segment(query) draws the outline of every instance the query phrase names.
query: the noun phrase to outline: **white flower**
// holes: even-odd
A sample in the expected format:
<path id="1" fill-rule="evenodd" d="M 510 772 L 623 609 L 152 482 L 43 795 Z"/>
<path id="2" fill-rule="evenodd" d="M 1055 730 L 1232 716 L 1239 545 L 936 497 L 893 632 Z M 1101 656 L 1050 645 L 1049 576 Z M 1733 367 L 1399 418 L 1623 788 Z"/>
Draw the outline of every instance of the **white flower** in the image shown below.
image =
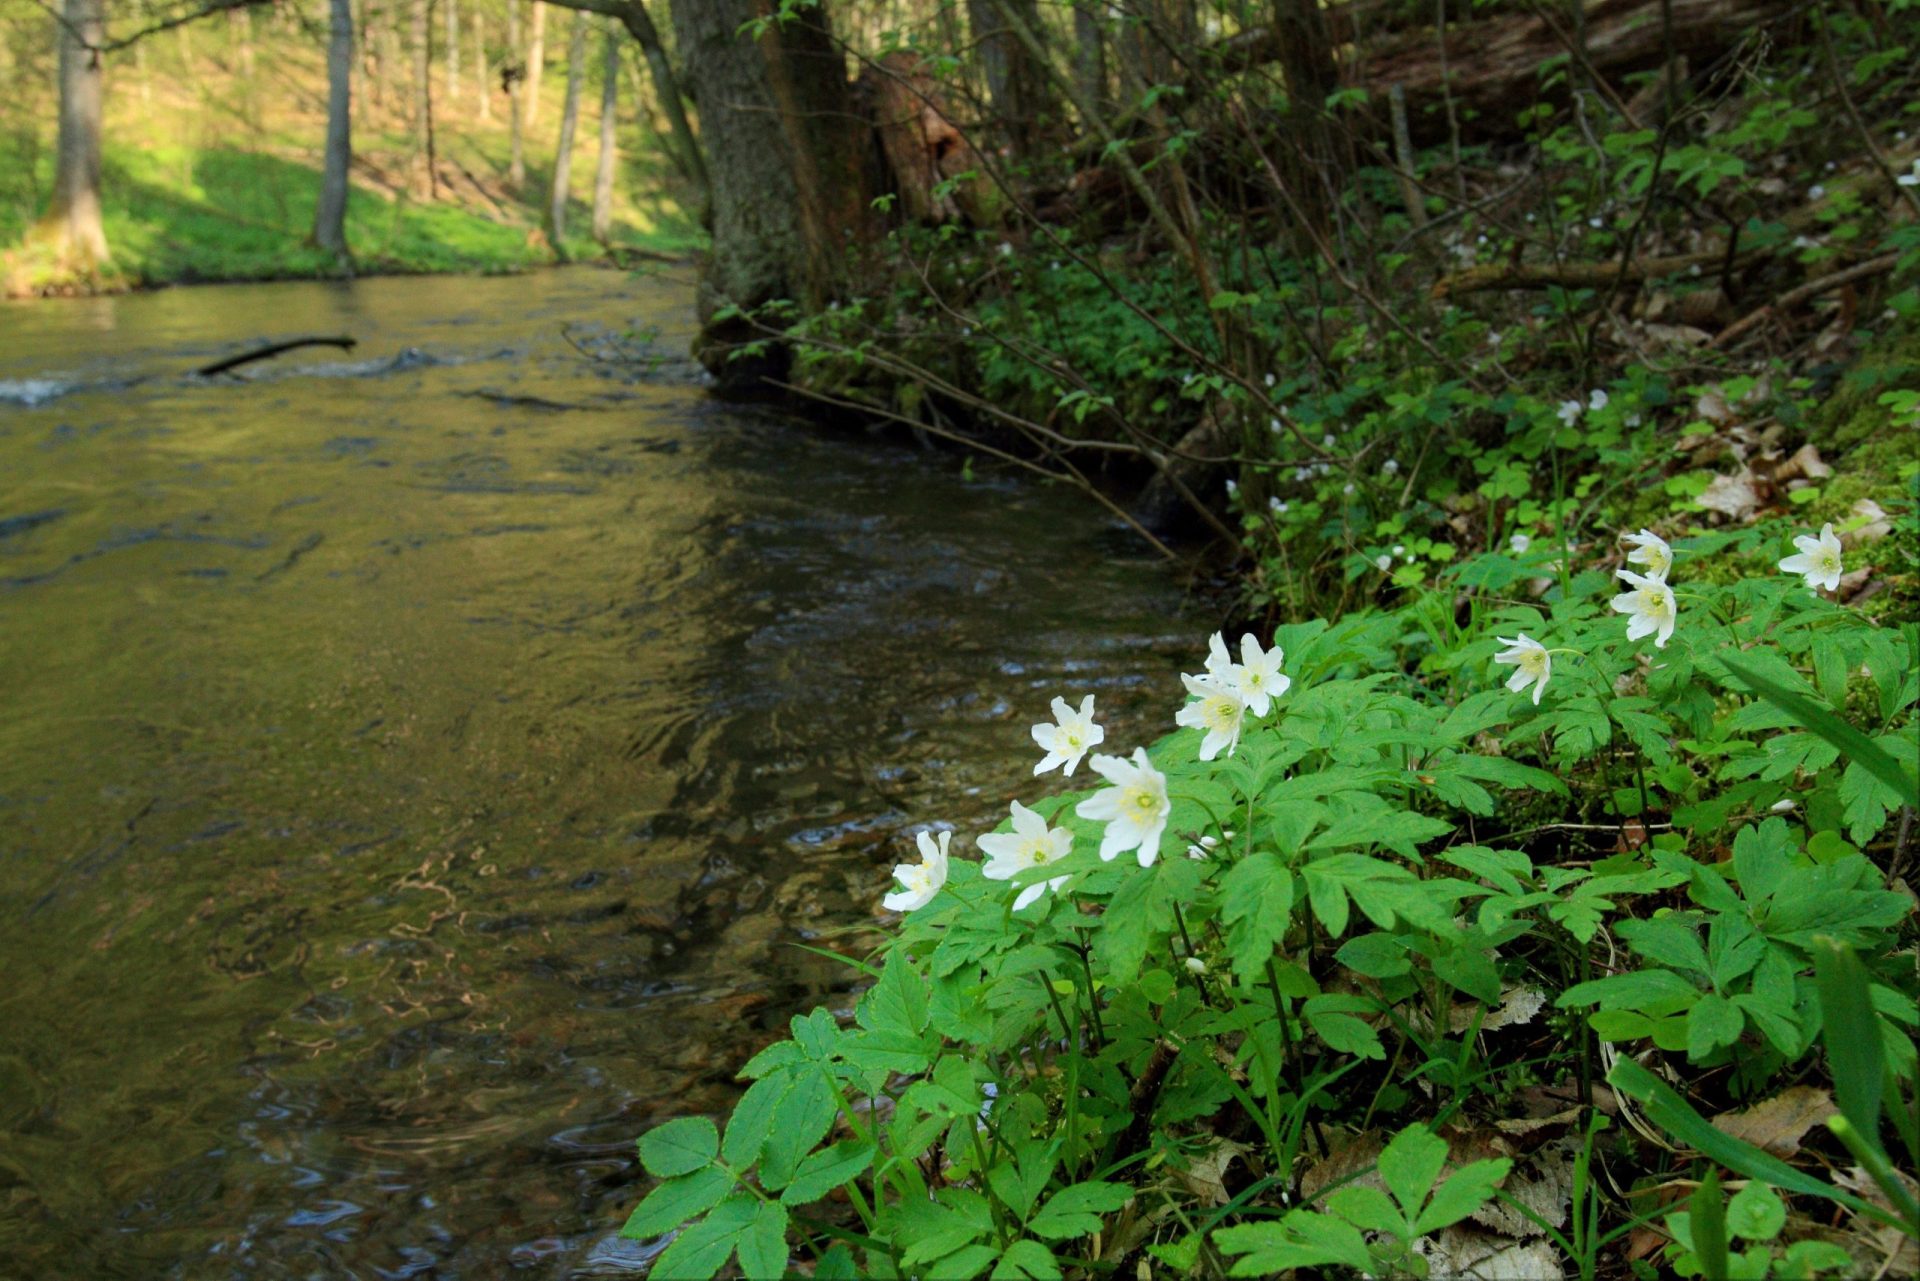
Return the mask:
<path id="1" fill-rule="evenodd" d="M 1205 861 L 1210 857 L 1207 850 L 1198 845 L 1190 844 L 1186 852 L 1189 859 L 1199 861 Z"/>
<path id="2" fill-rule="evenodd" d="M 1382 471 L 1383 475 L 1390 476 L 1394 475 L 1400 470 L 1400 465 L 1396 459 L 1389 458 L 1382 465 Z"/>
<path id="3" fill-rule="evenodd" d="M 1642 417 L 1638 412 L 1628 414 L 1624 424 L 1629 428 L 1636 428 L 1642 425 Z"/>
<path id="4" fill-rule="evenodd" d="M 1264 376 L 1265 387 L 1271 388 L 1276 385 L 1276 378 L 1274 374 L 1270 372 Z"/>
<path id="5" fill-rule="evenodd" d="M 1268 507 L 1275 516 L 1287 514 L 1290 505 L 1276 497 L 1270 497 Z"/>
<path id="6" fill-rule="evenodd" d="M 1283 430 L 1283 426 L 1279 418 L 1270 419 L 1269 429 L 1272 434 L 1280 434 Z"/>
<path id="7" fill-rule="evenodd" d="M 999 246 L 999 253 L 1003 256 L 1011 256 L 1014 251 L 1010 243 L 1003 241 Z"/>
<path id="8" fill-rule="evenodd" d="M 1497 664 L 1516 666 L 1516 670 L 1506 682 L 1507 689 L 1520 693 L 1530 684 L 1534 685 L 1532 701 L 1537 707 L 1551 674 L 1551 654 L 1547 648 L 1520 632 L 1514 638 L 1498 637 L 1499 642 L 1511 647 L 1495 655 L 1494 660 Z"/>
<path id="9" fill-rule="evenodd" d="M 1333 434 L 1328 433 L 1323 435 L 1321 444 L 1324 449 L 1331 450 L 1335 445 L 1335 438 Z"/>
<path id="10" fill-rule="evenodd" d="M 1525 554 L 1531 547 L 1531 538 L 1524 533 L 1516 532 L 1511 536 L 1509 544 L 1512 552 L 1517 555 Z"/>
<path id="11" fill-rule="evenodd" d="M 1808 199 L 1812 201 L 1817 201 L 1823 198 L 1826 193 L 1823 186 L 1816 184 L 1808 189 Z"/>
<path id="12" fill-rule="evenodd" d="M 910 912 L 928 905 L 947 881 L 951 831 L 939 831 L 937 842 L 929 832 L 923 831 L 917 834 L 917 844 L 923 860 L 918 864 L 902 864 L 895 867 L 894 876 L 904 888 L 883 898 L 882 903 L 887 910 L 898 912 Z"/>
<path id="13" fill-rule="evenodd" d="M 1353 495 L 1356 491 L 1355 485 L 1351 483 L 1347 483 L 1343 487 L 1342 491 L 1343 495 L 1349 496 Z"/>
<path id="14" fill-rule="evenodd" d="M 1397 544 L 1392 547 L 1391 552 L 1392 556 L 1404 557 L 1406 553 L 1406 549 L 1404 545 Z"/>
<path id="15" fill-rule="evenodd" d="M 1920 158 L 1916 158 L 1909 173 L 1898 175 L 1896 179 L 1897 184 L 1904 187 L 1911 187 L 1920 186 Z"/>
<path id="16" fill-rule="evenodd" d="M 1503 334 L 1497 331 L 1488 333 L 1487 340 L 1492 346 L 1499 346 L 1503 340 Z"/>
<path id="17" fill-rule="evenodd" d="M 1634 590 L 1616 595 L 1611 602 L 1612 610 L 1630 615 L 1626 635 L 1629 642 L 1656 633 L 1655 648 L 1663 648 L 1671 636 L 1676 622 L 1677 609 L 1673 593 L 1662 577 L 1638 575 L 1624 569 L 1616 571 L 1616 576 L 1628 582 Z"/>
<path id="18" fill-rule="evenodd" d="M 1782 814 L 1792 812 L 1796 807 L 1796 802 L 1790 798 L 1775 802 L 1769 809 L 1773 812 Z"/>
<path id="19" fill-rule="evenodd" d="M 1050 828 L 1045 819 L 1016 800 L 1011 803 L 1012 832 L 982 835 L 976 838 L 977 845 L 989 858 L 982 868 L 982 876 L 994 880 L 1007 880 L 1025 871 L 1061 861 L 1071 852 L 1073 834 L 1065 828 Z M 1069 878 L 1063 875 L 1027 885 L 1014 900 L 1013 909 L 1018 912 L 1049 890 L 1058 890 Z"/>
<path id="20" fill-rule="evenodd" d="M 1205 678 L 1183 675 L 1182 679 L 1188 691 L 1198 700 L 1188 703 L 1176 716 L 1176 724 L 1205 731 L 1199 754 L 1200 761 L 1211 761 L 1224 749 L 1230 757 L 1236 746 L 1247 709 L 1247 702 L 1234 687 Z"/>
<path id="21" fill-rule="evenodd" d="M 1231 662 L 1225 643 L 1218 632 L 1209 639 L 1210 650 L 1204 678 L 1183 677 L 1189 684 L 1189 691 L 1204 698 L 1204 692 L 1194 688 L 1192 682 L 1197 680 L 1237 696 L 1255 718 L 1265 717 L 1270 708 L 1271 700 L 1283 696 L 1292 683 L 1281 671 L 1285 653 L 1280 646 L 1264 650 L 1252 633 L 1243 634 L 1241 642 L 1241 662 Z M 1203 753 L 1202 760 L 1213 758 Z"/>
<path id="22" fill-rule="evenodd" d="M 1228 479 L 1225 483 L 1227 495 L 1230 500 L 1237 500 L 1239 491 L 1239 487 L 1236 481 L 1232 479 Z"/>
<path id="23" fill-rule="evenodd" d="M 1571 426 L 1579 417 L 1583 411 L 1583 405 L 1577 400 L 1562 401 L 1557 411 L 1557 415 L 1565 425 Z"/>
<path id="24" fill-rule="evenodd" d="M 1594 216 L 1589 219 L 1590 228 L 1598 229 L 1604 227 L 1604 219 L 1598 216 Z"/>
<path id="25" fill-rule="evenodd" d="M 1387 572 L 1391 570 L 1392 566 L 1392 557 L 1388 554 L 1383 553 L 1375 558 L 1374 563 L 1381 572 Z"/>
<path id="26" fill-rule="evenodd" d="M 1788 573 L 1804 575 L 1810 589 L 1837 591 L 1843 570 L 1841 545 L 1828 522 L 1817 538 L 1805 535 L 1796 536 L 1793 541 L 1800 554 L 1779 561 L 1779 569 Z"/>
<path id="27" fill-rule="evenodd" d="M 1627 563 L 1645 565 L 1647 577 L 1664 582 L 1671 568 L 1673 559 L 1671 548 L 1665 541 L 1643 527 L 1638 533 L 1622 536 L 1621 541 L 1634 548 L 1627 556 Z"/>
<path id="28" fill-rule="evenodd" d="M 1159 845 L 1171 808 L 1164 775 L 1154 768 L 1144 748 L 1136 748 L 1131 763 L 1124 758 L 1102 755 L 1092 756 L 1090 766 L 1111 784 L 1078 803 L 1075 812 L 1081 817 L 1107 822 L 1099 852 L 1101 859 L 1111 861 L 1121 852 L 1135 848 L 1140 867 L 1150 866 L 1157 860 Z"/>
<path id="29" fill-rule="evenodd" d="M 1051 704 L 1056 724 L 1040 723 L 1031 727 L 1033 740 L 1048 754 L 1033 768 L 1036 776 L 1061 765 L 1063 776 L 1071 776 L 1086 752 L 1104 741 L 1104 728 L 1093 721 L 1095 695 L 1089 694 L 1083 698 L 1079 711 L 1075 712 L 1062 698 L 1055 697 Z"/>
<path id="30" fill-rule="evenodd" d="M 1185 959 L 1184 964 L 1188 972 L 1196 976 L 1205 975 L 1208 971 L 1208 967 L 1205 961 L 1198 957 L 1190 956 Z"/>
<path id="31" fill-rule="evenodd" d="M 1610 398 L 1607 392 L 1602 389 L 1595 389 L 1590 392 L 1589 403 L 1589 409 L 1594 412 L 1603 411 L 1608 405 Z"/>

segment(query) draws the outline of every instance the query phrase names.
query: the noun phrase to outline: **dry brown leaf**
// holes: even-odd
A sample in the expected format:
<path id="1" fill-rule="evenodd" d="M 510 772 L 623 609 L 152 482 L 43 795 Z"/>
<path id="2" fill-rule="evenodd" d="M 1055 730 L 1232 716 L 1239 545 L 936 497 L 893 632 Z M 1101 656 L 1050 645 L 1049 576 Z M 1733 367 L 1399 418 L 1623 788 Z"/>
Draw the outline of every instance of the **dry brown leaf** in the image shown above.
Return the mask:
<path id="1" fill-rule="evenodd" d="M 1739 1113 L 1725 1113 L 1712 1118 L 1712 1124 L 1723 1132 L 1760 1147 L 1778 1156 L 1787 1157 L 1798 1151 L 1802 1136 L 1812 1127 L 1835 1113 L 1834 1103 L 1826 1090 L 1800 1084 Z"/>
<path id="2" fill-rule="evenodd" d="M 1800 477 L 1818 481 L 1832 475 L 1833 469 L 1821 457 L 1817 448 L 1809 442 L 1777 466 L 1774 475 L 1777 482 Z"/>
<path id="3" fill-rule="evenodd" d="M 1565 1275 L 1558 1254 L 1545 1240 L 1521 1243 L 1505 1237 L 1455 1226 L 1443 1230 L 1437 1237 L 1422 1237 L 1413 1242 L 1413 1249 L 1427 1260 L 1432 1278 L 1472 1278 L 1478 1281 L 1562 1281 Z"/>
<path id="4" fill-rule="evenodd" d="M 1224 1175 L 1229 1164 L 1248 1150 L 1246 1146 L 1224 1139 L 1216 1139 L 1205 1155 L 1191 1163 L 1187 1169 L 1178 1173 L 1188 1190 L 1209 1206 L 1224 1206 L 1232 1199 L 1224 1183 Z"/>
<path id="5" fill-rule="evenodd" d="M 1355 1176 L 1352 1182 L 1385 1191 L 1385 1185 L 1374 1168 L 1383 1145 L 1377 1131 L 1369 1130 L 1355 1135 L 1341 1136 L 1329 1135 L 1330 1154 L 1306 1170 L 1300 1180 L 1302 1201 L 1310 1201 L 1318 1196 L 1322 1190 Z"/>
<path id="6" fill-rule="evenodd" d="M 1752 515 L 1759 505 L 1759 499 L 1754 486 L 1754 476 L 1750 469 L 1743 468 L 1738 475 L 1717 475 L 1696 501 L 1702 506 L 1736 521 L 1741 521 Z"/>
<path id="7" fill-rule="evenodd" d="M 1852 1219 L 1853 1231 L 1851 1235 L 1863 1245 L 1872 1258 L 1879 1276 L 1920 1276 L 1920 1244 L 1896 1227 L 1879 1224 L 1855 1214 Z M 1834 1181 L 1842 1187 L 1883 1210 L 1894 1210 L 1892 1203 L 1877 1182 L 1859 1166 L 1834 1171 Z M 1920 1196 L 1920 1182 L 1896 1168 L 1892 1173 L 1909 1197 Z M 1858 1256 L 1862 1251 L 1849 1250 Z"/>
<path id="8" fill-rule="evenodd" d="M 1502 1184 L 1502 1190 L 1541 1219 L 1557 1228 L 1565 1225 L 1569 1210 L 1575 1140 L 1564 1135 L 1520 1159 Z M 1515 1239 L 1543 1235 L 1543 1230 L 1523 1213 L 1502 1201 L 1495 1199 L 1473 1213 L 1473 1220 Z"/>
<path id="9" fill-rule="evenodd" d="M 1857 519 L 1867 522 L 1858 527 L 1844 532 L 1840 535 L 1844 544 L 1848 546 L 1856 546 L 1886 538 L 1892 531 L 1891 520 L 1883 509 L 1871 499 L 1862 498 L 1851 507 L 1851 514 Z"/>

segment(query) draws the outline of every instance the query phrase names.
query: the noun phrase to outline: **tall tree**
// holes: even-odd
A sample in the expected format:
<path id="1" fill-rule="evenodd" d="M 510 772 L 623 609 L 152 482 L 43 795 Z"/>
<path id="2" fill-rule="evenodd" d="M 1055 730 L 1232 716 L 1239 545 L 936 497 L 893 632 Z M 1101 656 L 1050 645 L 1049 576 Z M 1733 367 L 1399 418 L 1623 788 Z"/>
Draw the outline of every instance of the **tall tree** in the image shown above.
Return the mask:
<path id="1" fill-rule="evenodd" d="M 101 141 L 104 79 L 100 47 L 104 41 L 104 0 L 65 0 L 59 23 L 59 113 L 55 176 L 51 206 L 39 232 L 62 263 L 85 273 L 104 265 L 110 257 L 102 219 L 101 196 Z"/>
<path id="2" fill-rule="evenodd" d="M 510 121 L 509 180 L 516 190 L 524 186 L 526 176 L 524 155 L 525 103 L 525 85 L 526 73 L 524 64 L 509 62 L 503 71 L 509 95 Z M 521 55 L 522 0 L 508 0 L 508 38 L 509 58 L 517 58 Z"/>
<path id="3" fill-rule="evenodd" d="M 746 390 L 785 373 L 787 354 L 775 348 L 746 361 L 729 359 L 738 345 L 765 337 L 753 321 L 733 311 L 716 321 L 724 306 L 754 309 L 774 299 L 791 298 L 813 311 L 848 288 L 857 262 L 848 249 L 873 233 L 870 127 L 854 106 L 843 53 L 833 37 L 825 4 L 802 9 L 788 22 L 762 24 L 755 39 L 742 39 L 741 28 L 761 16 L 760 0 L 683 1 L 671 7 L 677 47 L 685 59 L 688 82 L 699 105 L 712 183 L 711 220 L 713 249 L 704 269 L 697 304 L 702 325 L 696 352 L 728 389 Z"/>
<path id="4" fill-rule="evenodd" d="M 550 190 L 549 229 L 554 252 L 564 258 L 563 244 L 566 225 L 566 207 L 570 192 L 571 162 L 577 127 L 582 78 L 584 68 L 587 13 L 576 9 L 573 18 L 568 54 L 566 91 Z"/>
<path id="5" fill-rule="evenodd" d="M 1326 110 L 1326 99 L 1337 89 L 1339 81 L 1332 44 L 1318 0 L 1272 0 L 1273 25 L 1280 38 L 1280 59 L 1288 96 L 1289 134 L 1294 147 L 1281 167 L 1298 222 L 1307 228 L 1324 230 L 1330 218 L 1336 189 L 1344 180 L 1345 167 Z"/>
<path id="6" fill-rule="evenodd" d="M 1045 30 L 1038 16 L 1037 0 L 968 0 L 968 18 L 987 84 L 988 96 L 998 124 L 1019 157 L 1031 154 L 1044 133 L 1051 110 L 1045 70 L 1013 31 L 1015 20 L 1037 35 Z"/>
<path id="7" fill-rule="evenodd" d="M 1081 96 L 1104 111 L 1110 103 L 1107 86 L 1106 41 L 1105 25 L 1102 20 L 1106 6 L 1103 0 L 1076 0 L 1073 13 L 1074 33 L 1074 74 Z"/>
<path id="8" fill-rule="evenodd" d="M 351 156 L 351 76 L 353 57 L 353 24 L 351 0 L 330 0 L 330 34 L 328 64 L 328 117 L 322 182 L 312 236 L 313 244 L 344 262 L 349 254 L 344 225 L 348 199 Z"/>
<path id="9" fill-rule="evenodd" d="M 592 218 L 592 233 L 596 241 L 605 246 L 610 236 L 615 173 L 615 161 L 617 90 L 620 61 L 619 36 L 609 24 L 604 31 L 603 80 L 599 126 L 599 141 Z"/>
<path id="10" fill-rule="evenodd" d="M 485 16 L 476 4 L 471 17 L 474 51 L 477 110 L 479 119 L 485 123 L 492 120 L 491 85 L 485 31 Z"/>
<path id="11" fill-rule="evenodd" d="M 537 0 L 532 0 L 531 28 L 526 57 L 526 90 L 525 123 L 530 129 L 538 122 L 540 91 L 545 59 L 545 29 L 548 7 Z"/>
<path id="12" fill-rule="evenodd" d="M 458 0 L 440 0 L 444 6 L 445 38 L 446 100 L 450 110 L 458 98 L 460 89 L 460 57 L 461 39 Z"/>

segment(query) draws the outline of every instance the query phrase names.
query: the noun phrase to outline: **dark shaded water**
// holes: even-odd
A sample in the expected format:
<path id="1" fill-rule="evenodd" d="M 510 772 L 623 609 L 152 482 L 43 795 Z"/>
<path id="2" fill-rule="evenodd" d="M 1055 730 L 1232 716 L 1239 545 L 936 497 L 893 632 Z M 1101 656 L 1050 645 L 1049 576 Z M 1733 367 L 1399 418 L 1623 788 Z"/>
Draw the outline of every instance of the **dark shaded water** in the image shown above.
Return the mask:
<path id="1" fill-rule="evenodd" d="M 847 971 L 790 943 L 862 949 L 890 869 L 926 822 L 978 831 L 1035 788 L 1027 729 L 1055 693 L 1097 692 L 1116 746 L 1167 720 L 1192 643 L 1174 583 L 1070 492 L 959 478 L 945 460 L 818 433 L 706 400 L 679 361 L 651 371 L 586 362 L 566 340 L 657 324 L 661 353 L 684 350 L 687 287 L 582 269 L 525 277 L 248 286 L 0 308 L 0 1276 L 599 1276 L 643 1269 L 645 1252 L 616 1233 L 638 1193 L 632 1138 L 659 1118 L 728 1107 L 733 1069 L 796 1009 L 844 998 Z M 301 352 L 212 383 L 178 373 L 264 336 L 355 333 L 357 352 Z"/>

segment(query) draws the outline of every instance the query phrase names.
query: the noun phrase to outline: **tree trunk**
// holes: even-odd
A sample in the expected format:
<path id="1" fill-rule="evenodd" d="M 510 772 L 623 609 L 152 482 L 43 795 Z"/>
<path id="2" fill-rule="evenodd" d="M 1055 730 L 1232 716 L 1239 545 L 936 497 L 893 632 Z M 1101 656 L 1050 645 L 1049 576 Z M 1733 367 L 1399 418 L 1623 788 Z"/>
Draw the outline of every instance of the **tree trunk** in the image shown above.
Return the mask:
<path id="1" fill-rule="evenodd" d="M 551 183 L 549 215 L 549 232 L 555 254 L 564 260 L 566 256 L 563 246 L 566 227 L 566 208 L 570 190 L 570 171 L 577 126 L 585 55 L 587 14 L 577 9 L 574 13 L 568 51 L 567 78 L 562 117 Z"/>
<path id="2" fill-rule="evenodd" d="M 503 72 L 509 94 L 510 136 L 509 182 L 518 191 L 525 183 L 524 140 L 525 69 L 523 64 L 509 63 Z M 522 0 L 508 0 L 508 40 L 509 58 L 517 58 L 522 54 L 521 35 Z"/>
<path id="3" fill-rule="evenodd" d="M 592 234 L 597 242 L 606 245 L 610 235 L 615 173 L 617 88 L 620 63 L 619 35 L 610 24 L 604 32 L 604 70 L 599 127 L 599 148 L 597 160 L 592 219 Z"/>
<path id="4" fill-rule="evenodd" d="M 1273 25 L 1280 38 L 1280 60 L 1287 87 L 1290 150 L 1278 167 L 1290 190 L 1294 215 L 1315 231 L 1326 231 L 1337 191 L 1344 181 L 1344 165 L 1339 164 L 1325 105 L 1339 83 L 1330 40 L 1318 0 L 1273 0 Z"/>
<path id="5" fill-rule="evenodd" d="M 540 93 L 545 57 L 545 31 L 547 7 L 538 0 L 532 0 L 531 31 L 526 60 L 526 88 L 524 112 L 526 127 L 531 128 L 538 122 Z"/>
<path id="6" fill-rule="evenodd" d="M 1009 20 L 1001 11 L 1003 7 L 1025 24 L 1028 30 L 1040 36 L 1045 30 L 1039 18 L 1037 0 L 968 0 L 968 17 L 985 76 L 994 117 L 1019 158 L 1033 154 L 1047 130 L 1052 108 L 1044 69 L 1038 65 L 1030 50 L 1013 34 Z"/>
<path id="7" fill-rule="evenodd" d="M 444 39 L 446 84 L 445 95 L 449 110 L 457 100 L 460 90 L 460 53 L 461 43 L 458 0 L 439 0 L 445 7 L 445 35 Z"/>
<path id="8" fill-rule="evenodd" d="M 491 85 L 485 34 L 485 18 L 476 5 L 471 20 L 472 24 L 475 68 L 475 79 L 478 118 L 485 123 L 492 120 L 491 102 Z"/>
<path id="9" fill-rule="evenodd" d="M 314 245 L 345 261 L 349 254 L 344 225 L 348 200 L 351 153 L 350 93 L 353 50 L 353 26 L 351 0 L 330 0 L 330 33 L 328 64 L 328 117 L 323 175 L 312 238 Z"/>
<path id="10" fill-rule="evenodd" d="M 700 113 L 712 181 L 712 253 L 704 269 L 697 302 L 702 329 L 695 351 L 728 391 L 741 392 L 786 375 L 788 355 L 775 346 L 744 360 L 729 360 L 739 344 L 765 338 L 766 331 L 738 312 L 716 321 L 723 307 L 754 310 L 775 299 L 795 299 L 805 311 L 817 311 L 850 285 L 856 264 L 852 251 L 874 232 L 871 130 L 854 107 L 843 55 L 833 39 L 824 5 L 801 10 L 796 19 L 769 27 L 754 41 L 736 33 L 764 10 L 762 0 L 683 1 L 671 7 L 676 39 Z"/>
<path id="11" fill-rule="evenodd" d="M 425 185 L 430 197 L 437 197 L 437 181 L 434 171 L 434 145 L 431 106 L 431 28 L 429 20 L 429 0 L 411 0 L 411 33 L 413 70 L 412 85 L 412 125 L 416 147 L 415 156 L 426 180 Z"/>
<path id="12" fill-rule="evenodd" d="M 254 44 L 252 38 L 252 21 L 250 11 L 245 8 L 229 11 L 229 30 L 233 37 L 237 48 L 240 71 L 245 78 L 252 80 L 255 70 Z"/>
<path id="13" fill-rule="evenodd" d="M 106 264 L 110 256 L 101 217 L 101 140 L 104 75 L 100 57 L 89 50 L 104 40 L 104 0 L 65 0 L 59 32 L 59 114 L 56 169 L 51 207 L 42 225 L 42 236 L 50 243 L 61 263 L 81 273 L 91 272 Z"/>

